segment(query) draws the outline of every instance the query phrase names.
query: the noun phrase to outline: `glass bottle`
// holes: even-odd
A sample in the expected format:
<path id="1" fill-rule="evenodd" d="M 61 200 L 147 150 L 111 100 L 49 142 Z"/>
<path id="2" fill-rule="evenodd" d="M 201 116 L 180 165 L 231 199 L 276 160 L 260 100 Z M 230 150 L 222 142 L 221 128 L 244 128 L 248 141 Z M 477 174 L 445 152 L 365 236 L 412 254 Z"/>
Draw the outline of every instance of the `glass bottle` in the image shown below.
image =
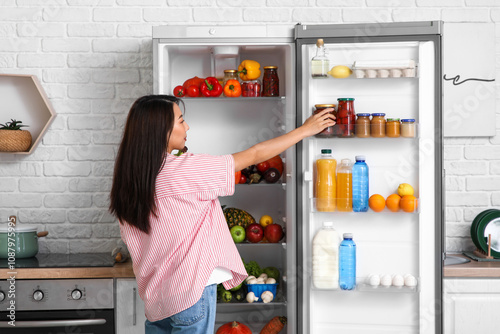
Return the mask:
<path id="1" fill-rule="evenodd" d="M 355 132 L 356 115 L 355 114 L 353 102 L 354 102 L 354 98 L 338 98 L 338 104 L 337 119 L 336 121 L 339 127 L 340 137 L 350 137 L 354 136 Z"/>
<path id="2" fill-rule="evenodd" d="M 312 58 L 311 63 L 311 73 L 313 78 L 327 78 L 327 73 L 329 70 L 329 62 L 324 44 L 323 39 L 318 39 L 316 43 L 317 48 L 316 51 L 316 56 Z"/>
<path id="3" fill-rule="evenodd" d="M 353 290 L 356 285 L 356 245 L 353 240 L 353 233 L 343 233 L 343 240 L 340 245 L 339 250 L 339 285 L 342 290 Z"/>
<path id="4" fill-rule="evenodd" d="M 268 97 L 279 96 L 279 80 L 277 72 L 277 66 L 265 66 L 264 68 L 263 81 L 262 96 L 264 97 Z"/>

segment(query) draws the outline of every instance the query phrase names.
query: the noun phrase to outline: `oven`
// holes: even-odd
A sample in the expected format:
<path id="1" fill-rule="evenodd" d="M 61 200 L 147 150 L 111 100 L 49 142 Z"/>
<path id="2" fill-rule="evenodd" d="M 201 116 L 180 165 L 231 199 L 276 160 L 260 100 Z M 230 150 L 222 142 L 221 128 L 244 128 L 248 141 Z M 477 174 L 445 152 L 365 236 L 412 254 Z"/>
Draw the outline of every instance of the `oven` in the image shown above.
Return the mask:
<path id="1" fill-rule="evenodd" d="M 114 315 L 114 290 L 113 279 L 76 279 L 6 280 L 0 281 L 0 333 L 5 334 L 66 334 L 70 333 L 91 334 L 115 334 Z"/>

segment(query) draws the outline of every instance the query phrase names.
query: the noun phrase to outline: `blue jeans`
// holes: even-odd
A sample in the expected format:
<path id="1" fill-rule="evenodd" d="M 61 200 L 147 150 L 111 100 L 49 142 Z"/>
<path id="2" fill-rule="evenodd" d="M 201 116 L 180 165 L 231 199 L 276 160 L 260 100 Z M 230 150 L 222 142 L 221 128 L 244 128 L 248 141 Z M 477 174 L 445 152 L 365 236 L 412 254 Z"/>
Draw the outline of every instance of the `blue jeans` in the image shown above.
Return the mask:
<path id="1" fill-rule="evenodd" d="M 189 334 L 205 334 L 214 332 L 217 296 L 217 285 L 213 284 L 205 287 L 203 294 L 196 304 L 187 309 L 169 317 L 155 322 L 145 321 L 145 334 L 172 334 L 176 333 Z"/>

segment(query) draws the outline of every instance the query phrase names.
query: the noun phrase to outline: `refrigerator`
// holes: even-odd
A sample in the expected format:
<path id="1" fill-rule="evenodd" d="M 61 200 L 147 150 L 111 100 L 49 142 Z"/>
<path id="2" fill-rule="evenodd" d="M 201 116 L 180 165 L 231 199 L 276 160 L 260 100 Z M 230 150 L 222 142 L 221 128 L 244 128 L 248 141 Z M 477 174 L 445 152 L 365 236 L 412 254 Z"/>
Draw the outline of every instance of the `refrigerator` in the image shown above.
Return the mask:
<path id="1" fill-rule="evenodd" d="M 280 95 L 276 97 L 184 98 L 185 118 L 190 127 L 186 145 L 192 153 L 229 154 L 243 150 L 261 141 L 279 136 L 299 126 L 313 113 L 316 104 L 337 104 L 337 98 L 354 98 L 355 113 L 385 113 L 386 117 L 415 120 L 416 136 L 411 138 L 309 137 L 281 154 L 285 169 L 278 183 L 237 184 L 233 196 L 221 198 L 221 204 L 246 210 L 258 221 L 262 215 L 269 215 L 286 230 L 284 239 L 278 243 L 239 243 L 237 248 L 245 262 L 254 260 L 262 267 L 275 266 L 281 273 L 275 298 L 271 303 L 217 303 L 216 329 L 224 323 L 235 321 L 244 323 L 256 334 L 274 316 L 286 316 L 288 320 L 283 333 L 442 333 L 442 283 L 444 183 L 442 160 L 441 79 L 441 43 L 442 21 L 427 22 L 309 25 L 199 26 L 179 25 L 153 27 L 154 94 L 172 94 L 174 87 L 193 77 L 222 77 L 223 69 L 235 69 L 245 59 L 257 60 L 262 66 L 277 65 Z M 387 196 L 396 192 L 399 184 L 408 183 L 413 186 L 418 205 L 415 212 L 391 212 L 387 208 L 380 212 L 319 212 L 315 206 L 315 161 L 322 149 L 330 149 L 337 162 L 347 158 L 353 161 L 356 155 L 364 155 L 369 168 L 369 193 Z M 312 282 L 312 239 L 326 221 L 332 221 L 338 234 L 353 233 L 357 249 L 356 288 L 352 291 L 317 289 Z M 354 71 L 348 78 L 312 78 L 311 61 L 316 54 L 317 39 L 323 39 L 330 67 L 346 65 Z M 417 286 L 373 286 L 368 283 L 372 275 L 394 277 L 411 275 L 416 278 Z M 408 71 L 390 71 L 402 64 L 411 64 Z"/>

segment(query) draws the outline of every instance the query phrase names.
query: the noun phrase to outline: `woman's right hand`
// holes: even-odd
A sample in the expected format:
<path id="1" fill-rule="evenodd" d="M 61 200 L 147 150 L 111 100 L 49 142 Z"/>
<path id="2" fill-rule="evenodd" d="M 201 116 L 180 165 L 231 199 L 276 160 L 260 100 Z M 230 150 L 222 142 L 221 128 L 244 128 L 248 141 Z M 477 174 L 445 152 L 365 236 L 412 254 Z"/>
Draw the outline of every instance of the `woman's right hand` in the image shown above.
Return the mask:
<path id="1" fill-rule="evenodd" d="M 334 125 L 337 123 L 334 121 L 335 117 L 331 112 L 335 110 L 332 108 L 327 108 L 316 114 L 311 115 L 304 123 L 301 127 L 305 133 L 306 137 L 318 134 L 326 128 Z"/>

